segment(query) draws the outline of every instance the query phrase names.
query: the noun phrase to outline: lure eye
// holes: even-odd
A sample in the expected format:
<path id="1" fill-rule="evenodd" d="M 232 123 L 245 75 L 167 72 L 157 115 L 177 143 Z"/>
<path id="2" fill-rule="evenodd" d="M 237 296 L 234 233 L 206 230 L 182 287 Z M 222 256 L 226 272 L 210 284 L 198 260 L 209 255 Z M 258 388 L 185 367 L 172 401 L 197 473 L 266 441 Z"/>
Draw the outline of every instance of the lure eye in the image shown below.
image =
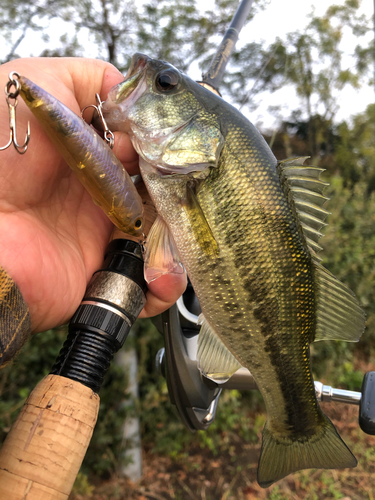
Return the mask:
<path id="1" fill-rule="evenodd" d="M 143 220 L 141 219 L 137 219 L 134 224 L 134 228 L 137 230 L 141 228 L 143 224 Z"/>
<path id="2" fill-rule="evenodd" d="M 167 92 L 172 90 L 173 89 L 178 85 L 179 81 L 179 75 L 177 72 L 170 69 L 167 69 L 158 74 L 156 78 L 156 87 L 159 91 L 163 92 Z"/>

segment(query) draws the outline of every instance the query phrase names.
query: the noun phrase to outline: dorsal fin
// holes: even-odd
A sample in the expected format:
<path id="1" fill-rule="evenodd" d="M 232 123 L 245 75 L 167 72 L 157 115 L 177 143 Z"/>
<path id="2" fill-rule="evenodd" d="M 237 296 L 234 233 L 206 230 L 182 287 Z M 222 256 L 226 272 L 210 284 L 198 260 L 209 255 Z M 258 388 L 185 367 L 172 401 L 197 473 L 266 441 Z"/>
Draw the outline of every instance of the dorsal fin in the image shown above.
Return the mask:
<path id="1" fill-rule="evenodd" d="M 317 305 L 316 310 L 316 326 L 314 340 L 335 340 L 358 341 L 365 327 L 365 315 L 357 299 L 348 287 L 339 281 L 318 262 L 319 258 L 317 254 L 323 248 L 317 243 L 323 234 L 319 232 L 321 227 L 326 225 L 325 219 L 329 213 L 323 207 L 328 198 L 323 195 L 323 190 L 328 184 L 320 180 L 320 175 L 324 170 L 316 167 L 302 166 L 306 157 L 280 161 L 277 167 L 283 189 L 291 208 L 298 218 L 308 246 L 311 253 L 315 276 Z"/>
<path id="2" fill-rule="evenodd" d="M 303 164 L 307 157 L 301 157 L 280 161 L 277 166 L 278 171 L 283 188 L 290 204 L 294 206 L 295 212 L 300 221 L 302 230 L 305 236 L 307 244 L 315 258 L 319 258 L 316 253 L 323 249 L 319 244 L 319 240 L 323 235 L 319 230 L 326 225 L 325 220 L 329 212 L 322 207 L 328 199 L 323 194 L 324 190 L 329 184 L 320 180 L 320 175 L 325 169 L 312 166 L 304 166 Z"/>
<path id="3" fill-rule="evenodd" d="M 326 269 L 320 264 L 313 260 L 315 275 L 317 306 L 317 318 L 315 336 L 315 341 L 320 340 L 343 340 L 353 342 L 358 341 L 364 331 L 366 318 L 358 300 L 350 289 L 342 283 Z"/>

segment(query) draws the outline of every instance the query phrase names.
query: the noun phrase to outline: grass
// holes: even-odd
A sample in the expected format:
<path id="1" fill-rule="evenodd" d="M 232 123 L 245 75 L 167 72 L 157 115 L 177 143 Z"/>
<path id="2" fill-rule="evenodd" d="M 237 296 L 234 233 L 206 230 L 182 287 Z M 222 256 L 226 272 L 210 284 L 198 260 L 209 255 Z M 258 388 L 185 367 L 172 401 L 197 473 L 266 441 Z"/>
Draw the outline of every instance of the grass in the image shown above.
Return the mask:
<path id="1" fill-rule="evenodd" d="M 113 477 L 108 481 L 97 484 L 88 495 L 72 495 L 70 500 L 150 500 L 154 499 L 173 500 L 338 500 L 375 500 L 375 437 L 364 434 L 358 426 L 358 407 L 329 403 L 324 403 L 323 409 L 333 422 L 341 435 L 358 459 L 358 465 L 355 469 L 335 470 L 304 470 L 290 475 L 267 489 L 260 488 L 256 480 L 257 463 L 260 451 L 260 436 L 265 417 L 264 413 L 247 413 L 247 424 L 253 431 L 248 434 L 240 432 L 243 420 L 235 430 L 225 432 L 220 427 L 216 429 L 215 446 L 208 440 L 204 441 L 197 435 L 187 443 L 184 450 L 176 454 L 157 453 L 149 446 L 144 449 L 144 474 L 142 480 L 136 484 L 124 479 Z M 223 445 L 217 444 L 221 440 Z"/>

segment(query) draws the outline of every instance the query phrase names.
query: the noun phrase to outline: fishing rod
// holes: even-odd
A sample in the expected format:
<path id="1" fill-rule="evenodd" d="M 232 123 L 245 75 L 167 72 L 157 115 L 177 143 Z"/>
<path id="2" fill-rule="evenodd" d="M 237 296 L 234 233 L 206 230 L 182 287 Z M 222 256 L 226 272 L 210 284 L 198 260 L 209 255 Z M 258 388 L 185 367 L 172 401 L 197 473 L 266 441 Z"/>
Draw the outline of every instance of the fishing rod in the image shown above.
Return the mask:
<path id="1" fill-rule="evenodd" d="M 206 72 L 202 74 L 202 81 L 217 91 L 223 78 L 226 68 L 228 62 L 238 40 L 240 31 L 245 23 L 251 9 L 254 0 L 242 0 L 219 46 L 216 53 L 213 58 L 209 68 Z"/>
<path id="2" fill-rule="evenodd" d="M 133 324 L 146 302 L 146 284 L 143 277 L 143 261 L 140 245 L 131 240 L 121 238 L 111 241 L 105 253 L 103 266 L 93 275 L 80 306 L 70 321 L 68 336 L 49 375 L 43 379 L 31 393 L 9 433 L 0 451 L 0 497 L 12 500 L 67 500 L 91 439 L 99 409 L 99 390 L 115 353 L 122 347 Z M 207 81 L 212 85 L 218 85 L 229 57 L 252 4 L 252 0 L 243 0 L 208 71 Z"/>

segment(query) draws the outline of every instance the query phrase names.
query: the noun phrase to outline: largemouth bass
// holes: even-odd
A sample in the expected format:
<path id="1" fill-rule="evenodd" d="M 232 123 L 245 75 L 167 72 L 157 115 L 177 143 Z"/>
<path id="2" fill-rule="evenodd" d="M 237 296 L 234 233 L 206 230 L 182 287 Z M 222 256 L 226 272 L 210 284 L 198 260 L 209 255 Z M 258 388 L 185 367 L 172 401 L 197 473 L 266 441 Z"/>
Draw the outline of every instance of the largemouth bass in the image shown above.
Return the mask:
<path id="1" fill-rule="evenodd" d="M 111 90 L 102 110 L 110 128 L 128 132 L 139 155 L 142 176 L 159 215 L 147 239 L 149 270 L 168 269 L 168 259 L 182 260 L 202 308 L 198 353 L 198 363 L 202 373 L 218 382 L 224 382 L 242 365 L 251 371 L 264 398 L 267 416 L 258 471 L 258 482 L 263 488 L 295 471 L 306 468 L 336 468 L 355 467 L 356 460 L 318 404 L 310 367 L 309 346 L 312 341 L 326 339 L 358 340 L 364 329 L 365 320 L 363 312 L 352 292 L 320 264 L 317 256 L 319 231 L 328 212 L 322 207 L 326 199 L 322 193 L 325 184 L 319 178 L 322 169 L 301 166 L 301 160 L 278 162 L 257 129 L 236 109 L 180 72 L 170 64 L 137 53 L 134 57 L 126 80 Z"/>
<path id="2" fill-rule="evenodd" d="M 100 206 L 113 223 L 123 232 L 136 236 L 142 234 L 144 224 L 143 207 L 142 201 L 128 173 L 109 147 L 91 127 L 66 106 L 35 84 L 26 78 L 21 76 L 19 80 L 21 87 L 20 94 L 29 108 L 37 119 L 52 142 L 68 164 L 76 174 L 81 182 L 90 194 L 96 204 Z"/>

